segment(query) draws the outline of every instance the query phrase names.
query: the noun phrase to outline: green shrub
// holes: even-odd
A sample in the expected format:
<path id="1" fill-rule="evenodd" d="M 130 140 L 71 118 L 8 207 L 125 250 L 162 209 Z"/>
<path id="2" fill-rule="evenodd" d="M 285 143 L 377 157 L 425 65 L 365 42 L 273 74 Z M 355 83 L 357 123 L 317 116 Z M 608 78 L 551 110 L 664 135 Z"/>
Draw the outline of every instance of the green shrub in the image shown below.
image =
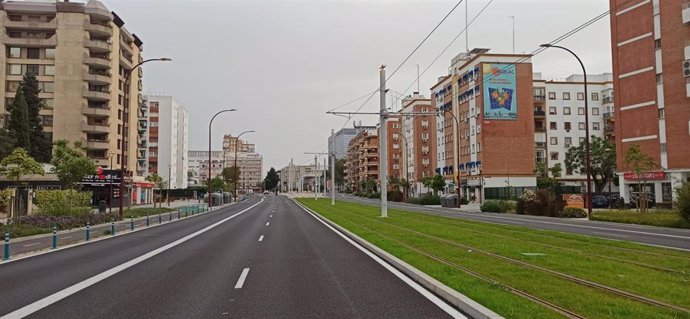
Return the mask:
<path id="1" fill-rule="evenodd" d="M 57 216 L 70 215 L 80 215 L 88 213 L 91 209 L 92 192 L 80 192 L 73 190 L 40 190 L 36 192 L 35 202 L 41 214 Z"/>
<path id="2" fill-rule="evenodd" d="M 500 209 L 499 200 L 487 200 L 480 206 L 480 210 L 483 212 L 496 212 L 496 213 L 500 212 Z"/>
<path id="3" fill-rule="evenodd" d="M 407 203 L 414 204 L 415 204 L 419 205 L 420 203 L 420 198 L 414 197 L 410 197 L 407 199 Z"/>
<path id="4" fill-rule="evenodd" d="M 425 205 L 440 205 L 440 198 L 441 197 L 430 194 L 424 194 L 420 199 L 420 203 L 418 204 Z"/>
<path id="5" fill-rule="evenodd" d="M 389 201 L 398 202 L 402 202 L 404 197 L 403 193 L 402 192 L 398 190 L 393 190 L 395 191 L 388 191 L 387 194 L 387 200 Z"/>
<path id="6" fill-rule="evenodd" d="M 10 200 L 10 196 L 14 193 L 14 189 L 3 189 L 1 190 L 0 191 L 0 213 L 5 212 L 9 212 Z"/>
<path id="7" fill-rule="evenodd" d="M 462 197 L 460 203 L 462 204 L 460 205 L 465 205 L 469 204 L 469 201 L 464 197 Z"/>
<path id="8" fill-rule="evenodd" d="M 690 183 L 686 182 L 680 185 L 682 186 L 677 187 L 675 191 L 677 195 L 677 201 L 676 205 L 678 210 L 682 216 L 685 220 L 690 222 Z"/>
<path id="9" fill-rule="evenodd" d="M 508 200 L 502 200 L 500 201 L 499 202 L 499 212 L 502 213 L 507 213 L 512 212 L 516 210 L 516 201 Z"/>
<path id="10" fill-rule="evenodd" d="M 380 194 L 381 193 L 371 193 L 367 195 L 368 198 L 373 199 L 379 199 L 381 197 Z"/>
<path id="11" fill-rule="evenodd" d="M 560 217 L 567 218 L 582 218 L 587 217 L 587 214 L 584 209 L 575 207 L 566 207 L 561 211 L 560 216 Z"/>

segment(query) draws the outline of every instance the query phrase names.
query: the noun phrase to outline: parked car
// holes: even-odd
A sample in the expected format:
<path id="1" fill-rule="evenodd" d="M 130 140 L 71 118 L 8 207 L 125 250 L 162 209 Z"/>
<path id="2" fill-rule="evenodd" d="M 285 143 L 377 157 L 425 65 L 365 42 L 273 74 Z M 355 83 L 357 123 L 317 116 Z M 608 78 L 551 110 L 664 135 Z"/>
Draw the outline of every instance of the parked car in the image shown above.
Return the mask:
<path id="1" fill-rule="evenodd" d="M 264 191 L 263 194 L 266 195 L 270 194 L 270 192 L 268 191 Z"/>
<path id="2" fill-rule="evenodd" d="M 596 195 L 592 196 L 592 208 L 608 208 L 609 206 L 609 200 L 606 196 L 600 195 Z"/>

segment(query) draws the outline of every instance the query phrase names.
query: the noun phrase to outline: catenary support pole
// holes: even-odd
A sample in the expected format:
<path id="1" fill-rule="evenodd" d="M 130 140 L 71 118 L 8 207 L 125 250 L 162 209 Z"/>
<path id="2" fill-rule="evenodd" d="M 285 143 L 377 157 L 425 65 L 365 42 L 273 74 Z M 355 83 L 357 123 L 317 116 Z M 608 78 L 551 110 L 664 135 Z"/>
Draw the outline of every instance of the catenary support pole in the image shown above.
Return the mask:
<path id="1" fill-rule="evenodd" d="M 379 172 L 380 186 L 381 216 L 383 218 L 388 218 L 387 209 L 387 141 L 387 128 L 386 119 L 387 115 L 386 106 L 386 80 L 385 65 L 380 66 L 380 87 L 379 91 L 380 95 L 380 124 L 379 147 Z"/>

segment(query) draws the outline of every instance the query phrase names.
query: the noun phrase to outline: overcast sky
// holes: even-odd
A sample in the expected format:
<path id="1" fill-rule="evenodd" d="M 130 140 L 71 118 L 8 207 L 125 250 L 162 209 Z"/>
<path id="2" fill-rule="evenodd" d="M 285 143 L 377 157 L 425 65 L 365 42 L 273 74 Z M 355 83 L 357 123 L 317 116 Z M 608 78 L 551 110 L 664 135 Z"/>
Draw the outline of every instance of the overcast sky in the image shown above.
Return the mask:
<path id="1" fill-rule="evenodd" d="M 208 122 L 214 113 L 226 107 L 238 108 L 238 112 L 220 115 L 213 124 L 213 149 L 220 149 L 222 134 L 253 130 L 258 132 L 244 135 L 264 157 L 264 170 L 283 168 L 293 157 L 296 164 L 312 163 L 313 157 L 302 153 L 326 151 L 329 130 L 342 128 L 346 119 L 324 114 L 328 110 L 373 91 L 378 87 L 378 66 L 385 63 L 391 73 L 398 65 L 456 3 L 456 1 L 315 1 L 139 0 L 103 0 L 108 7 L 122 17 L 128 30 L 138 35 L 144 42 L 144 58 L 171 57 L 172 63 L 150 63 L 145 66 L 144 92 L 171 94 L 185 106 L 190 116 L 190 150 L 202 150 L 208 147 Z M 512 53 L 511 15 L 516 17 L 516 51 L 528 53 L 607 10 L 609 0 L 495 0 L 469 29 L 469 46 L 489 48 L 495 53 Z M 416 80 L 417 63 L 423 71 L 465 26 L 464 2 L 387 84 L 389 88 L 401 93 Z M 610 31 L 608 17 L 560 43 L 579 54 L 591 74 L 611 72 Z M 575 60 L 563 51 L 549 50 L 533 58 L 534 70 L 549 78 L 561 79 L 581 71 Z M 465 50 L 464 34 L 421 78 L 421 93 L 427 96 L 438 76 L 446 74 L 452 57 Z M 473 18 L 489 0 L 469 0 L 469 17 Z M 361 110 L 373 112 L 378 109 L 378 94 Z M 373 116 L 360 116 L 364 124 L 376 124 L 377 118 Z M 339 110 L 352 112 L 364 101 L 358 101 Z M 416 84 L 406 93 L 416 90 Z"/>

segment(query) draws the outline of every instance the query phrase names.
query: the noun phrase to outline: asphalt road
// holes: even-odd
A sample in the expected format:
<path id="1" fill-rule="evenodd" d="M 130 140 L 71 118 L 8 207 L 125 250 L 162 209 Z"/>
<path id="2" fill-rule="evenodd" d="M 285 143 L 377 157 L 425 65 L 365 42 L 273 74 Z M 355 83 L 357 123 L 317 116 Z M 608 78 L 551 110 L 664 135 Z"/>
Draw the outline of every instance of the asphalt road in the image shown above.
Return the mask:
<path id="1" fill-rule="evenodd" d="M 520 226 L 536 229 L 549 230 L 586 235 L 609 239 L 627 241 L 668 248 L 690 251 L 690 230 L 628 224 L 615 223 L 577 219 L 565 219 L 537 216 L 472 212 L 464 212 L 454 208 L 429 207 L 411 204 L 388 202 L 389 207 L 398 209 L 407 210 L 449 217 L 466 219 L 492 223 Z M 338 199 L 374 206 L 379 206 L 379 200 L 361 198 L 348 195 L 338 194 Z"/>
<path id="2" fill-rule="evenodd" d="M 257 197 L 211 213 L 112 238 L 36 256 L 0 264 L 0 318 L 218 318 L 447 318 L 459 314 L 431 297 L 423 295 L 308 214 L 287 198 L 271 196 L 264 198 Z"/>

